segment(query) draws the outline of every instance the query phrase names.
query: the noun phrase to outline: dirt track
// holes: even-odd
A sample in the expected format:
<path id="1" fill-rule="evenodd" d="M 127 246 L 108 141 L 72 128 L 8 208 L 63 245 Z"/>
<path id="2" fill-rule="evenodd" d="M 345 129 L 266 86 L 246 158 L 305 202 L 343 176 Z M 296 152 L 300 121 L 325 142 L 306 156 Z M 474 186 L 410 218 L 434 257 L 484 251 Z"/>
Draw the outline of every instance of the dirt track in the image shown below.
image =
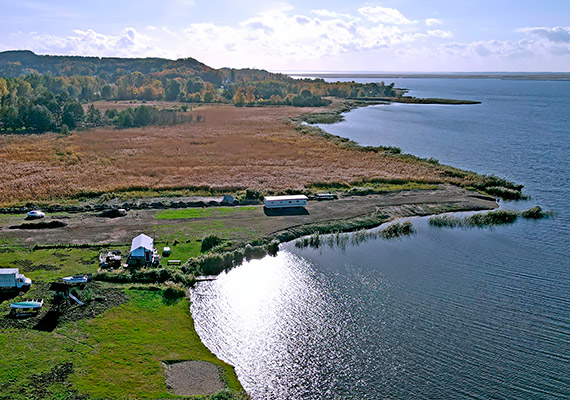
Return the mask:
<path id="1" fill-rule="evenodd" d="M 388 194 L 344 197 L 333 201 L 310 201 L 305 211 L 293 214 L 279 213 L 275 215 L 267 215 L 262 206 L 257 206 L 253 209 L 221 215 L 214 213 L 210 216 L 181 219 L 155 219 L 156 215 L 160 210 L 132 210 L 125 217 L 112 219 L 98 217 L 95 213 L 79 213 L 45 218 L 65 221 L 68 225 L 64 228 L 37 230 L 8 230 L 9 226 L 21 222 L 22 215 L 3 216 L 0 220 L 0 237 L 17 239 L 29 245 L 40 244 L 58 244 L 101 243 L 128 244 L 133 237 L 142 232 L 150 234 L 155 230 L 158 241 L 167 235 L 177 234 L 179 240 L 190 238 L 200 238 L 209 233 L 218 233 L 231 240 L 244 241 L 257 237 L 265 237 L 275 232 L 300 225 L 325 222 L 362 216 L 376 212 L 390 215 L 392 218 L 419 215 L 426 215 L 455 210 L 476 210 L 497 208 L 494 198 L 479 195 L 450 185 L 445 185 L 437 190 L 405 191 Z"/>

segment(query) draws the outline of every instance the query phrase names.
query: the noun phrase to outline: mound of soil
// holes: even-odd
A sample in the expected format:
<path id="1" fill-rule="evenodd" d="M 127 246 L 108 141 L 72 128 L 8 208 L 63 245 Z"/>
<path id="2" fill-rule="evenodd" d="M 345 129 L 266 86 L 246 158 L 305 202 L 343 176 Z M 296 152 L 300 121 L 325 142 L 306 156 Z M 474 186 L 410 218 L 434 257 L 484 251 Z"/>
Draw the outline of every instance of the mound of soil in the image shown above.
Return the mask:
<path id="1" fill-rule="evenodd" d="M 114 218 L 123 217 L 127 215 L 127 211 L 124 209 L 109 209 L 111 210 L 106 210 L 97 215 L 100 217 L 109 218 Z"/>
<path id="2" fill-rule="evenodd" d="M 53 220 L 55 221 L 46 222 L 28 223 L 24 223 L 20 225 L 14 225 L 9 227 L 9 229 L 52 229 L 64 227 L 68 225 L 67 223 L 61 221 L 57 221 Z"/>

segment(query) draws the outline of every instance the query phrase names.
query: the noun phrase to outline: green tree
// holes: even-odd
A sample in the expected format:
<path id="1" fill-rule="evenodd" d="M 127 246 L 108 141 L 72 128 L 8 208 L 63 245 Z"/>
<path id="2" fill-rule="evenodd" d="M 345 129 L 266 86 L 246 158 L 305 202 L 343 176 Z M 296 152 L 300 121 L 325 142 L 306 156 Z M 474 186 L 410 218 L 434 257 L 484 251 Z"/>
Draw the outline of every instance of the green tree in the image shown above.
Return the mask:
<path id="1" fill-rule="evenodd" d="M 140 126 L 138 127 L 145 126 L 151 124 L 152 120 L 152 108 L 150 107 L 144 106 L 140 106 L 135 109 L 133 113 L 133 125 L 136 126 Z"/>
<path id="2" fill-rule="evenodd" d="M 186 88 L 186 92 L 187 94 L 191 94 L 201 92 L 204 86 L 202 80 L 194 79 L 192 79 L 187 82 Z"/>
<path id="3" fill-rule="evenodd" d="M 6 80 L 2 78 L 0 78 L 0 103 L 2 99 L 2 98 L 8 95 L 9 93 Z"/>
<path id="4" fill-rule="evenodd" d="M 110 100 L 113 96 L 113 90 L 112 86 L 111 86 L 107 84 L 106 86 L 105 84 L 101 90 L 101 97 L 106 100 Z"/>
<path id="5" fill-rule="evenodd" d="M 68 126 L 70 130 L 76 129 L 78 125 L 80 125 L 83 120 L 84 115 L 84 111 L 82 105 L 77 101 L 72 100 L 64 105 L 62 117 L 62 123 Z"/>
<path id="6" fill-rule="evenodd" d="M 176 80 L 172 79 L 167 82 L 165 89 L 165 100 L 168 101 L 176 101 L 180 93 L 180 83 Z"/>
<path id="7" fill-rule="evenodd" d="M 100 110 L 96 108 L 92 103 L 88 108 L 85 118 L 86 122 L 91 125 L 96 126 L 101 124 L 102 122 L 102 115 Z"/>
<path id="8" fill-rule="evenodd" d="M 214 99 L 214 94 L 213 96 L 212 92 L 209 91 L 204 94 L 203 101 L 205 103 L 211 103 Z"/>
<path id="9" fill-rule="evenodd" d="M 2 125 L 5 130 L 11 130 L 15 132 L 18 129 L 22 127 L 22 123 L 19 117 L 18 110 L 13 107 L 9 106 L 3 108 L 2 113 Z"/>
<path id="10" fill-rule="evenodd" d="M 36 104 L 29 107 L 29 108 L 24 116 L 24 122 L 27 128 L 33 131 L 38 132 L 44 132 L 55 129 L 55 120 L 53 115 L 45 106 Z"/>
<path id="11" fill-rule="evenodd" d="M 117 120 L 117 125 L 122 128 L 129 128 L 134 126 L 133 112 L 132 109 L 126 109 L 118 113 Z"/>

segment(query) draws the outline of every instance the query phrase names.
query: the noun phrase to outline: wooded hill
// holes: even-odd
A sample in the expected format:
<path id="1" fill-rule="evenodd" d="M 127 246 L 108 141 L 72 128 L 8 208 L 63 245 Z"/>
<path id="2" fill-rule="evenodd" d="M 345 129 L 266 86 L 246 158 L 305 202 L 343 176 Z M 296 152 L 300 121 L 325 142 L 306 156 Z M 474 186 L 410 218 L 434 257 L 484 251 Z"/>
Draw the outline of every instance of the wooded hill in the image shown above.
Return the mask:
<path id="1" fill-rule="evenodd" d="M 152 75 L 159 79 L 190 78 L 200 78 L 206 82 L 210 82 L 216 85 L 222 85 L 222 73 L 192 58 L 173 60 L 158 58 L 129 58 L 66 56 L 38 55 L 30 51 L 23 51 L 10 51 L 0 52 L 0 76 L 13 78 L 34 73 L 56 76 L 86 76 L 99 77 L 108 82 L 115 82 L 122 76 L 135 72 Z"/>
<path id="2" fill-rule="evenodd" d="M 348 98 L 370 98 L 395 97 L 397 93 L 393 86 L 382 83 L 326 82 L 322 79 L 294 79 L 286 75 L 262 70 L 224 68 L 216 70 L 191 58 L 172 60 L 153 58 L 140 59 L 37 55 L 30 51 L 0 51 L 0 132 L 25 132 L 65 131 L 83 127 L 111 124 L 123 127 L 138 126 L 142 123 L 132 125 L 130 115 L 125 114 L 123 119 L 108 115 L 102 118 L 93 107 L 89 119 L 83 114 L 82 104 L 103 100 L 174 101 L 188 103 L 225 103 L 248 107 L 272 105 L 290 105 L 298 107 L 316 107 L 331 104 L 327 97 Z M 159 123 L 167 121 L 184 121 L 184 118 L 172 118 L 173 114 L 160 113 Z M 157 114 L 158 110 L 145 110 L 140 110 L 139 115 Z"/>

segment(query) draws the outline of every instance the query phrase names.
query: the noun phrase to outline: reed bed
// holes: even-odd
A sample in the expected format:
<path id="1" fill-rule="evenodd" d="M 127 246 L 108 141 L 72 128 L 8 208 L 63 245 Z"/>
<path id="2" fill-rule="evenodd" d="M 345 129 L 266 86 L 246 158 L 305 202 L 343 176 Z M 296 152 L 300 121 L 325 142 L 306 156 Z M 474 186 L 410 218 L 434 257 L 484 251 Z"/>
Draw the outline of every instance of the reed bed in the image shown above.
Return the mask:
<path id="1" fill-rule="evenodd" d="M 330 248 L 345 248 L 349 245 L 357 245 L 372 240 L 380 238 L 387 240 L 403 236 L 411 235 L 415 232 L 413 224 L 409 221 L 398 223 L 394 223 L 383 229 L 374 231 L 368 230 L 361 230 L 350 233 L 335 232 L 334 234 L 324 235 L 317 233 L 297 239 L 294 245 L 298 248 L 318 248 L 322 246 L 326 246 Z"/>
<path id="2" fill-rule="evenodd" d="M 430 218 L 428 222 L 431 226 L 453 228 L 458 227 L 467 228 L 491 226 L 510 224 L 514 223 L 518 218 L 531 219 L 537 219 L 546 218 L 554 214 L 552 211 L 544 211 L 541 207 L 537 206 L 523 211 L 507 210 L 497 210 L 484 213 L 475 214 L 465 217 L 460 217 L 449 215 L 439 215 Z"/>
<path id="3" fill-rule="evenodd" d="M 75 132 L 69 136 L 52 134 L 34 135 L 0 135 L 0 177 L 4 187 L 0 194 L 0 204 L 13 204 L 18 202 L 59 200 L 76 196 L 82 193 L 103 193 L 145 188 L 156 190 L 188 187 L 215 188 L 253 188 L 272 191 L 288 189 L 303 190 L 315 183 L 347 183 L 365 179 L 383 181 L 397 180 L 436 184 L 447 182 L 478 189 L 492 186 L 501 187 L 502 183 L 492 182 L 478 175 L 381 148 L 362 148 L 350 141 L 299 132 L 291 120 L 307 110 L 288 107 L 238 108 L 230 106 L 212 106 L 199 109 L 204 121 L 200 123 L 163 127 L 149 127 L 121 130 L 102 128 Z"/>

